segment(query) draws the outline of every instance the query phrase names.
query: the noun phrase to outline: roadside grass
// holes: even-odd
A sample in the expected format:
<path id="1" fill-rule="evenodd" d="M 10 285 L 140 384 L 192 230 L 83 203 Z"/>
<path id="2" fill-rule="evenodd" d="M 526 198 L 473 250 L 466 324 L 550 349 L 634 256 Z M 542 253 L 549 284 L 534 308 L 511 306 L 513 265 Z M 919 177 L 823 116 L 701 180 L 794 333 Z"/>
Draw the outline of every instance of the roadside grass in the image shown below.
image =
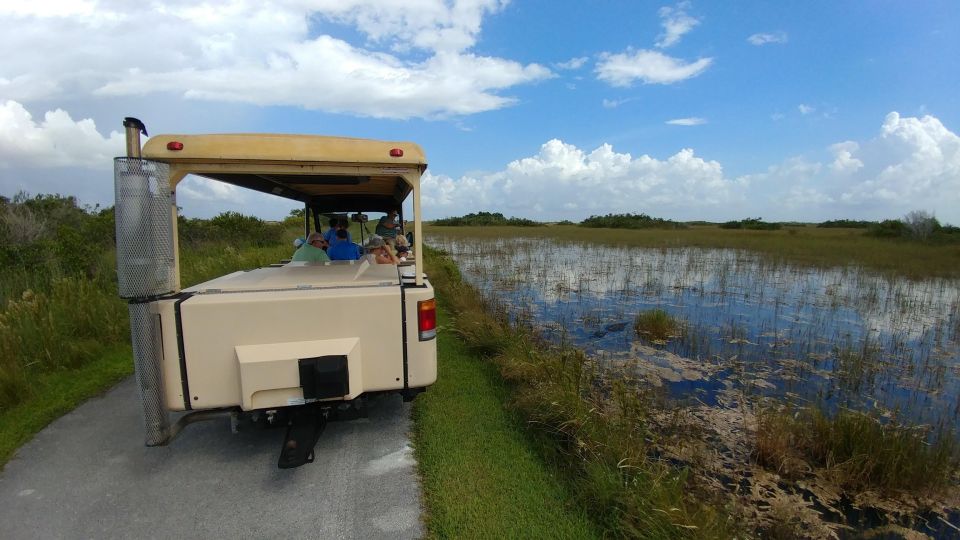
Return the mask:
<path id="1" fill-rule="evenodd" d="M 444 294 L 437 294 L 440 303 L 438 345 L 438 381 L 428 391 L 417 398 L 413 411 L 415 452 L 422 481 L 428 534 L 434 538 L 599 538 L 598 533 L 583 511 L 570 504 L 571 498 L 552 470 L 544 462 L 524 431 L 521 420 L 506 408 L 510 391 L 497 372 L 495 366 L 469 350 L 450 330 L 450 320 Z"/>
<path id="2" fill-rule="evenodd" d="M 599 244 L 661 248 L 693 247 L 742 249 L 761 253 L 771 259 L 822 267 L 858 265 L 894 275 L 916 278 L 927 277 L 960 278 L 960 244 L 935 245 L 865 236 L 863 229 L 800 227 L 785 227 L 780 230 L 771 231 L 722 229 L 716 226 L 693 226 L 683 229 L 603 229 L 566 225 L 554 225 L 546 227 L 447 227 L 427 225 L 424 234 L 442 234 L 447 236 L 495 239 L 521 236 L 543 238 L 553 238 L 566 242 L 586 242 Z"/>
<path id="3" fill-rule="evenodd" d="M 730 512 L 690 484 L 686 470 L 652 457 L 651 434 L 646 428 L 647 403 L 642 392 L 625 380 L 603 378 L 579 351 L 569 348 L 555 349 L 537 341 L 534 335 L 509 327 L 504 313 L 491 313 L 476 290 L 463 282 L 453 261 L 434 250 L 427 250 L 426 266 L 432 283 L 455 318 L 445 332 L 456 334 L 470 353 L 480 356 L 498 371 L 509 390 L 508 405 L 525 423 L 526 431 L 540 454 L 576 501 L 600 530 L 602 536 L 661 538 L 724 538 L 738 536 L 737 524 L 731 521 Z"/>
<path id="4" fill-rule="evenodd" d="M 787 478 L 797 479 L 813 468 L 822 469 L 834 483 L 850 493 L 874 489 L 886 494 L 899 491 L 930 494 L 948 488 L 955 480 L 960 464 L 960 446 L 951 433 L 943 433 L 933 442 L 928 441 L 929 429 L 903 426 L 881 420 L 861 412 L 842 410 L 831 417 L 816 409 L 803 409 L 794 413 L 787 411 L 768 411 L 758 415 L 757 441 L 753 458 L 761 465 Z"/>
<path id="5" fill-rule="evenodd" d="M 75 408 L 84 401 L 105 391 L 133 372 L 130 346 L 119 345 L 77 368 L 38 374 L 30 380 L 33 390 L 28 398 L 13 407 L 0 412 L 0 469 L 7 463 L 16 450 L 52 421 Z"/>

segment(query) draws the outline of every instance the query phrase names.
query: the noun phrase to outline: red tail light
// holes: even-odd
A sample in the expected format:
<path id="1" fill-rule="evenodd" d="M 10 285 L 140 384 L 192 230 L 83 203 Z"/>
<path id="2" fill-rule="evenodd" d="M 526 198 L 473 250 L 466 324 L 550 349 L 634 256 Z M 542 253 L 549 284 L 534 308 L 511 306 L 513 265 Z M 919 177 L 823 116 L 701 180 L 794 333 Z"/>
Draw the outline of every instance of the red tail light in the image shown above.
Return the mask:
<path id="1" fill-rule="evenodd" d="M 420 341 L 424 341 L 432 339 L 436 337 L 436 303 L 435 299 L 431 299 L 418 302 L 418 321 L 419 337 Z"/>
<path id="2" fill-rule="evenodd" d="M 403 157 L 404 154 L 403 149 L 399 148 L 394 148 L 389 151 L 389 155 L 392 157 Z"/>
<path id="3" fill-rule="evenodd" d="M 182 150 L 184 146 L 183 143 L 176 141 L 169 141 L 166 146 L 168 150 L 174 151 L 178 151 Z"/>

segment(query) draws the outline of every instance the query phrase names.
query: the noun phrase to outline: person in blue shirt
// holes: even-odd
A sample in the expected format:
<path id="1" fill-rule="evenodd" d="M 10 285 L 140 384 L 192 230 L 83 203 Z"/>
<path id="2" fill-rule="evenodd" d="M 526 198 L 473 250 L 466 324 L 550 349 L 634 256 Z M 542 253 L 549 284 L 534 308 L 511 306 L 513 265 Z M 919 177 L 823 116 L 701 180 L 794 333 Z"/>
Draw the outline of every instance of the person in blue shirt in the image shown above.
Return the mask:
<path id="1" fill-rule="evenodd" d="M 349 223 L 346 219 L 340 218 L 330 218 L 328 231 L 324 232 L 324 237 L 330 245 L 335 244 L 336 235 L 337 231 L 342 230 L 346 231 L 348 241 L 352 242 L 352 239 L 348 229 L 349 227 Z"/>
<path id="2" fill-rule="evenodd" d="M 348 239 L 349 232 L 342 228 L 337 230 L 334 241 L 327 250 L 327 254 L 331 260 L 358 260 L 360 257 L 359 247 Z"/>

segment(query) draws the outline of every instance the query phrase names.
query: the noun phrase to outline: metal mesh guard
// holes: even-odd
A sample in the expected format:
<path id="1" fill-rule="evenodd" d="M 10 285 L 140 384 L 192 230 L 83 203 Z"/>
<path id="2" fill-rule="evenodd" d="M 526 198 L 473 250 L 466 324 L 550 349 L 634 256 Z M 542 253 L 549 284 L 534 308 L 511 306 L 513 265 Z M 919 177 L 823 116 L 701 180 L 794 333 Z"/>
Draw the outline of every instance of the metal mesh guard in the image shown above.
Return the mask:
<path id="1" fill-rule="evenodd" d="M 171 208 L 172 198 L 169 183 L 169 165 L 137 158 L 115 158 L 115 175 L 117 263 L 118 289 L 122 298 L 139 298 L 165 294 L 175 290 L 174 245 Z"/>
<path id="2" fill-rule="evenodd" d="M 161 367 L 161 359 L 162 355 L 159 316 L 150 313 L 150 303 L 136 303 L 129 306 L 135 373 L 142 404 L 145 427 L 145 442 L 147 446 L 165 445 L 169 437 L 169 418 L 163 403 L 163 385 Z"/>

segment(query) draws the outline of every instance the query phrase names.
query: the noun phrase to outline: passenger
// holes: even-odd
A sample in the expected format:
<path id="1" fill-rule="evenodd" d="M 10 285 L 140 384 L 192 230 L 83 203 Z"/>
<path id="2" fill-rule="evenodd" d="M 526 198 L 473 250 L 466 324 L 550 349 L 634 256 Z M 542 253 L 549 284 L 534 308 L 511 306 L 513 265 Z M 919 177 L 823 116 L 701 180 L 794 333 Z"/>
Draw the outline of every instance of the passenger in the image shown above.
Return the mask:
<path id="1" fill-rule="evenodd" d="M 373 235 L 369 239 L 365 247 L 366 255 L 363 257 L 372 264 L 398 264 L 398 259 L 393 254 L 385 243 L 383 238 Z"/>
<path id="2" fill-rule="evenodd" d="M 308 262 L 325 262 L 331 260 L 324 250 L 328 245 L 321 232 L 313 232 L 308 236 L 307 240 L 292 256 L 291 261 Z"/>
<path id="3" fill-rule="evenodd" d="M 327 253 L 331 260 L 358 260 L 360 257 L 359 247 L 349 240 L 349 234 L 346 230 L 341 228 L 336 231 L 336 236 L 332 245 L 328 248 Z"/>
<path id="4" fill-rule="evenodd" d="M 326 240 L 328 244 L 332 244 L 335 238 L 335 234 L 338 227 L 339 219 L 336 217 L 331 217 L 328 222 L 329 228 L 323 234 L 324 239 Z"/>
<path id="5" fill-rule="evenodd" d="M 352 238 L 349 232 L 349 222 L 343 218 L 330 218 L 328 231 L 324 232 L 324 237 L 330 245 L 334 244 L 336 239 L 336 232 L 342 229 L 347 231 L 347 239 L 352 243 Z"/>
<path id="6" fill-rule="evenodd" d="M 397 210 L 393 209 L 388 212 L 388 214 L 379 220 L 375 230 L 375 233 L 383 238 L 384 242 L 392 246 L 395 242 L 398 233 L 400 228 L 396 220 L 398 214 Z"/>
<path id="7" fill-rule="evenodd" d="M 406 237 L 402 235 L 398 235 L 396 238 L 396 254 L 400 262 L 405 262 L 407 258 L 411 256 L 411 252 Z"/>
<path id="8" fill-rule="evenodd" d="M 352 243 L 352 236 L 349 230 L 349 225 L 350 227 L 349 221 L 345 218 L 340 218 L 338 221 L 338 228 L 343 230 L 347 232 L 347 240 Z"/>
<path id="9" fill-rule="evenodd" d="M 295 248 L 300 248 L 306 241 L 303 237 L 298 237 L 294 239 L 293 244 Z"/>

